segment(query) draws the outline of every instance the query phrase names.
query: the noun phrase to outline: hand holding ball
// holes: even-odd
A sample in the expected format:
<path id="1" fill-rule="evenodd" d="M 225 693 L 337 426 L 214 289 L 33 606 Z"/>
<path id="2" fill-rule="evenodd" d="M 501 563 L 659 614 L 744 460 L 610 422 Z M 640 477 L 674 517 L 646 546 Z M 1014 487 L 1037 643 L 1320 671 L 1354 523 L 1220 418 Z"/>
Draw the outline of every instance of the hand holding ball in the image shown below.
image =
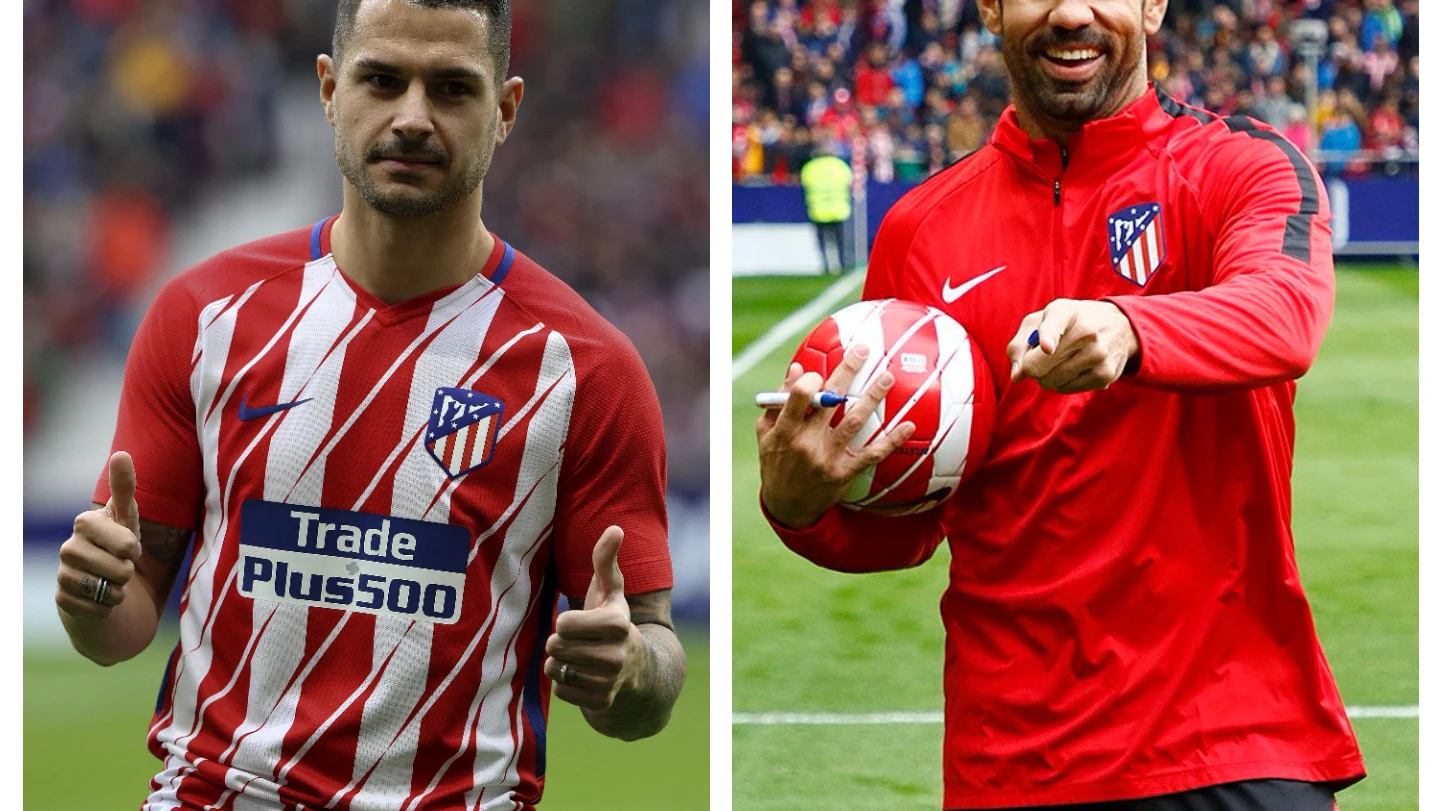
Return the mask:
<path id="1" fill-rule="evenodd" d="M 795 354 L 787 382 L 787 390 L 796 390 L 800 381 L 824 379 L 828 390 L 848 395 L 847 402 L 833 410 L 819 409 L 791 415 L 807 425 L 789 425 L 787 410 L 763 416 L 757 427 L 763 458 L 763 500 L 775 511 L 773 500 L 790 503 L 788 496 L 806 490 L 806 483 L 777 479 L 828 476 L 839 470 L 848 474 L 838 500 L 847 507 L 905 515 L 934 508 L 957 490 L 968 471 L 968 460 L 981 460 L 991 434 L 995 408 L 994 387 L 980 350 L 961 325 L 939 310 L 911 302 L 889 299 L 863 302 L 847 307 L 826 319 L 805 338 Z M 787 453 L 807 456 L 809 464 L 782 464 Z M 798 511 L 811 517 L 836 502 Z M 806 438 L 818 431 L 829 432 L 828 441 Z M 907 423 L 915 428 L 898 442 Z"/>

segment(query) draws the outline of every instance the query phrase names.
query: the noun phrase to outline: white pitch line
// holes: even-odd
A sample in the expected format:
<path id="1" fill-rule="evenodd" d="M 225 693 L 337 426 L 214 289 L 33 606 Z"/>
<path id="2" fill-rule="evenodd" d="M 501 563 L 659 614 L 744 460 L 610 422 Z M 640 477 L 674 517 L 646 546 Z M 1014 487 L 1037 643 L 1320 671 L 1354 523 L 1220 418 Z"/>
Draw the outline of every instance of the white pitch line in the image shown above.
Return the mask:
<path id="1" fill-rule="evenodd" d="M 748 372 L 758 363 L 801 331 L 811 327 L 831 311 L 836 304 L 854 292 L 861 284 L 865 276 L 863 272 L 857 271 L 844 274 L 814 299 L 788 316 L 756 339 L 733 358 L 732 367 L 733 382 Z"/>
<path id="2" fill-rule="evenodd" d="M 943 723 L 943 714 L 939 712 L 834 713 L 790 713 L 764 712 L 760 713 L 733 713 L 733 725 L 785 726 L 790 725 L 815 726 L 848 725 L 933 725 Z M 1419 719 L 1419 705 L 1395 705 L 1391 706 L 1363 705 L 1346 708 L 1351 719 L 1385 718 L 1390 719 Z"/>
<path id="3" fill-rule="evenodd" d="M 1375 706 L 1365 706 L 1346 707 L 1349 717 L 1355 719 L 1387 718 L 1394 719 L 1419 719 L 1419 705 Z"/>
<path id="4" fill-rule="evenodd" d="M 944 720 L 941 712 L 892 712 L 888 713 L 733 713 L 733 725 L 875 725 L 898 724 L 940 724 Z"/>

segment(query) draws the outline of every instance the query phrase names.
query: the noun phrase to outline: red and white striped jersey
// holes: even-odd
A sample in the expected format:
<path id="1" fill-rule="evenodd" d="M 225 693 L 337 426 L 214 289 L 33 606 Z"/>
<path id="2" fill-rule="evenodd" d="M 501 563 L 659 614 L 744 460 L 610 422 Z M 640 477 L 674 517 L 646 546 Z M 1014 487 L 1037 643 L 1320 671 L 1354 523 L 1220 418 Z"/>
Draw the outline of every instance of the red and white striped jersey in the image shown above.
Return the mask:
<path id="1" fill-rule="evenodd" d="M 609 523 L 626 530 L 620 561 L 630 594 L 671 588 L 671 568 L 666 535 L 664 438 L 657 394 L 633 345 L 568 287 L 499 239 L 483 270 L 467 283 L 389 306 L 348 280 L 329 255 L 329 221 L 224 252 L 167 283 L 144 320 L 130 352 L 114 447 L 134 457 L 143 518 L 198 531 L 192 565 L 182 576 L 181 635 L 162 682 L 148 745 L 164 762 L 144 809 L 530 809 L 542 794 L 549 685 L 540 668 L 560 593 L 583 596 L 592 576 L 592 546 Z M 103 503 L 110 492 L 103 474 L 94 495 Z"/>

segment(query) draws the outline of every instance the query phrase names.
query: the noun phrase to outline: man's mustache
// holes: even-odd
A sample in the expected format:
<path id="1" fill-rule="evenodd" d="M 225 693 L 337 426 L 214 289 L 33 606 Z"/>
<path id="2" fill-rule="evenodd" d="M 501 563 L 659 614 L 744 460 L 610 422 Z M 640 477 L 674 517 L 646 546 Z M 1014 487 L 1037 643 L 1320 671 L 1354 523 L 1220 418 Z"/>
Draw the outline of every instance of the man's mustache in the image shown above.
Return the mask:
<path id="1" fill-rule="evenodd" d="M 398 139 L 391 141 L 373 145 L 366 150 L 364 158 L 368 163 L 386 159 L 391 159 L 434 163 L 440 168 L 444 169 L 449 167 L 449 155 L 444 149 L 429 141 L 410 143 Z"/>
<path id="2" fill-rule="evenodd" d="M 1040 55 L 1052 48 L 1078 48 L 1093 47 L 1103 52 L 1110 51 L 1110 41 L 1103 35 L 1091 28 L 1071 29 L 1052 28 L 1050 31 L 1037 35 L 1032 41 L 1028 50 L 1032 55 Z"/>

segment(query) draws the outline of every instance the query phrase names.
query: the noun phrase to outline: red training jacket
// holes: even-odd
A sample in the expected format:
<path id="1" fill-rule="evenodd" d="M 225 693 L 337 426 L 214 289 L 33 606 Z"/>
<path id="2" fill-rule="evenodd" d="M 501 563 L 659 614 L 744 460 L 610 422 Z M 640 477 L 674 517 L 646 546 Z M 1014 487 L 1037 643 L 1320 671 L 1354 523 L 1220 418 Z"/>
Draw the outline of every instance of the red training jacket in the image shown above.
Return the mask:
<path id="1" fill-rule="evenodd" d="M 1327 199 L 1313 167 L 1281 134 L 1248 118 L 1222 119 L 1179 103 L 1151 91 L 1112 118 L 1088 123 L 1065 155 L 1055 140 L 1030 140 L 1009 108 L 989 145 L 907 194 L 886 216 L 874 246 L 864 298 L 898 297 L 940 307 L 965 325 L 985 351 L 998 396 L 997 425 L 988 455 L 969 484 L 938 511 L 891 519 L 835 507 L 810 529 L 774 527 L 787 546 L 819 565 L 850 572 L 917 566 L 947 537 L 953 560 L 941 611 L 946 630 L 944 775 L 946 808 L 997 808 L 1138 798 L 1245 779 L 1277 778 L 1350 784 L 1364 776 L 1364 766 L 1299 582 L 1290 527 L 1294 381 L 1310 367 L 1331 317 L 1334 289 Z M 1006 349 L 1024 316 L 1059 298 L 1112 301 L 1129 317 L 1141 345 L 1140 368 L 1106 390 L 1064 396 L 1032 382 L 1009 383 Z"/>

